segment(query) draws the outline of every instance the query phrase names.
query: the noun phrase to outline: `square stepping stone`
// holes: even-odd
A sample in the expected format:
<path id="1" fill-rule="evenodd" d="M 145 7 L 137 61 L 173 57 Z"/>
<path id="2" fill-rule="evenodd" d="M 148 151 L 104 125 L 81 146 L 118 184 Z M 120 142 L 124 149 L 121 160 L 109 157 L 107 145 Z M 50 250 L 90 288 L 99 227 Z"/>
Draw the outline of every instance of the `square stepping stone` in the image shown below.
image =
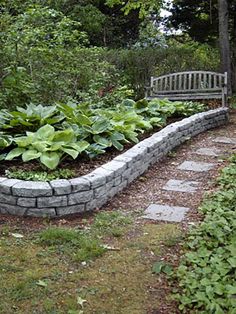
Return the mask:
<path id="1" fill-rule="evenodd" d="M 201 162 L 189 161 L 184 161 L 182 164 L 177 167 L 177 169 L 182 170 L 198 172 L 203 172 L 208 171 L 215 167 L 216 164 L 210 163 Z"/>
<path id="2" fill-rule="evenodd" d="M 211 147 L 209 148 L 201 148 L 197 150 L 196 151 L 195 153 L 199 155 L 209 156 L 213 156 L 216 157 L 220 155 L 221 154 L 223 153 L 218 149 L 215 147 Z"/>
<path id="3" fill-rule="evenodd" d="M 164 190 L 181 192 L 192 193 L 196 192 L 200 184 L 201 183 L 196 181 L 180 180 L 170 179 L 163 188 Z"/>
<path id="4" fill-rule="evenodd" d="M 189 208 L 185 207 L 170 206 L 168 205 L 151 204 L 145 211 L 143 216 L 142 217 L 142 218 L 147 219 L 151 219 L 157 221 L 162 220 L 160 221 L 176 222 L 180 222 L 184 219 L 185 215 L 189 210 Z"/>
<path id="5" fill-rule="evenodd" d="M 236 144 L 236 138 L 220 137 L 218 137 L 214 139 L 213 142 L 227 144 Z"/>

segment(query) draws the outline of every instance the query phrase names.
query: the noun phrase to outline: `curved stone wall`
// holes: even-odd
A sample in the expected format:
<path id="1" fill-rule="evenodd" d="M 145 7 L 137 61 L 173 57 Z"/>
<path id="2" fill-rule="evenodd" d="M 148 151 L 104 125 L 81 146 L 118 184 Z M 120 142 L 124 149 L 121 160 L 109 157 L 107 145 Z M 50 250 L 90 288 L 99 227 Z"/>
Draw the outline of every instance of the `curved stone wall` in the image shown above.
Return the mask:
<path id="1" fill-rule="evenodd" d="M 169 125 L 131 148 L 111 161 L 98 168 L 89 174 L 69 180 L 56 180 L 48 182 L 40 182 L 26 181 L 14 179 L 0 178 L 0 212 L 16 215 L 41 216 L 60 216 L 87 211 L 99 208 L 136 178 L 146 171 L 150 165 L 154 164 L 175 147 L 182 143 L 187 139 L 209 129 L 223 125 L 228 121 L 228 108 L 221 108 L 197 114 Z"/>

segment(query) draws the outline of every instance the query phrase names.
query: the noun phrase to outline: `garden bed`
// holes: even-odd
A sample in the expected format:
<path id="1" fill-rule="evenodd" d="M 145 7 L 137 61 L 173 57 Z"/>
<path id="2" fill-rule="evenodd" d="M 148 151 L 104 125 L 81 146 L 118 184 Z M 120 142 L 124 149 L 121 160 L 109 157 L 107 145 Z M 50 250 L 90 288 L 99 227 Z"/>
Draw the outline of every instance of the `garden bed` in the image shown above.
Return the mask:
<path id="1" fill-rule="evenodd" d="M 183 142 L 187 139 L 208 129 L 222 125 L 228 121 L 228 111 L 225 107 L 220 109 L 212 110 L 206 112 L 200 113 L 171 124 L 148 138 L 137 144 L 122 154 L 116 157 L 111 161 L 84 176 L 68 180 L 55 180 L 48 182 L 39 182 L 25 181 L 14 179 L 0 178 L 0 209 L 1 213 L 7 213 L 17 215 L 44 216 L 61 216 L 81 212 L 89 211 L 100 207 L 116 194 L 121 191 L 136 178 L 147 170 L 149 166 L 153 164 L 159 160 L 175 147 Z"/>

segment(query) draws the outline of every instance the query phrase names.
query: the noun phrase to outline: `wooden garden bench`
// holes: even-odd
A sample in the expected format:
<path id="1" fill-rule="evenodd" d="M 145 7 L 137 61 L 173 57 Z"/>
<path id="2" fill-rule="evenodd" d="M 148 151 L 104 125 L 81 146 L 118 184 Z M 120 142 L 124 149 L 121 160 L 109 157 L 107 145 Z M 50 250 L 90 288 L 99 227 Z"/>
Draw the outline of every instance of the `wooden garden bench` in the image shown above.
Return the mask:
<path id="1" fill-rule="evenodd" d="M 145 98 L 150 100 L 154 98 L 166 98 L 173 101 L 180 100 L 192 100 L 215 99 L 222 99 L 222 106 L 227 106 L 227 71 L 223 74 L 214 72 L 204 71 L 189 71 L 187 72 L 182 72 L 169 74 L 157 77 L 151 77 L 150 87 L 147 87 L 146 91 Z"/>

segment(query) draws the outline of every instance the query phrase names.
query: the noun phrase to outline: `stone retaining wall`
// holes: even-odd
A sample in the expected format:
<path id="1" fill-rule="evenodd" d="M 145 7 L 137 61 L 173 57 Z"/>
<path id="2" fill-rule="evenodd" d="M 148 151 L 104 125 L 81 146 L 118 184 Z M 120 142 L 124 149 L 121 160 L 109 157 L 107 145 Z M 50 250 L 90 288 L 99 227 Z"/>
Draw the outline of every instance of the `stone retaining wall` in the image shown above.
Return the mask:
<path id="1" fill-rule="evenodd" d="M 0 212 L 16 215 L 41 216 L 48 216 L 53 217 L 88 211 L 99 208 L 136 178 L 146 171 L 150 165 L 154 164 L 175 147 L 182 143 L 187 139 L 209 129 L 220 126 L 226 123 L 228 119 L 228 110 L 226 107 L 197 114 L 170 125 L 134 146 L 122 154 L 87 175 L 69 180 L 56 180 L 48 182 L 38 182 L 26 181 L 14 179 L 0 178 Z"/>

